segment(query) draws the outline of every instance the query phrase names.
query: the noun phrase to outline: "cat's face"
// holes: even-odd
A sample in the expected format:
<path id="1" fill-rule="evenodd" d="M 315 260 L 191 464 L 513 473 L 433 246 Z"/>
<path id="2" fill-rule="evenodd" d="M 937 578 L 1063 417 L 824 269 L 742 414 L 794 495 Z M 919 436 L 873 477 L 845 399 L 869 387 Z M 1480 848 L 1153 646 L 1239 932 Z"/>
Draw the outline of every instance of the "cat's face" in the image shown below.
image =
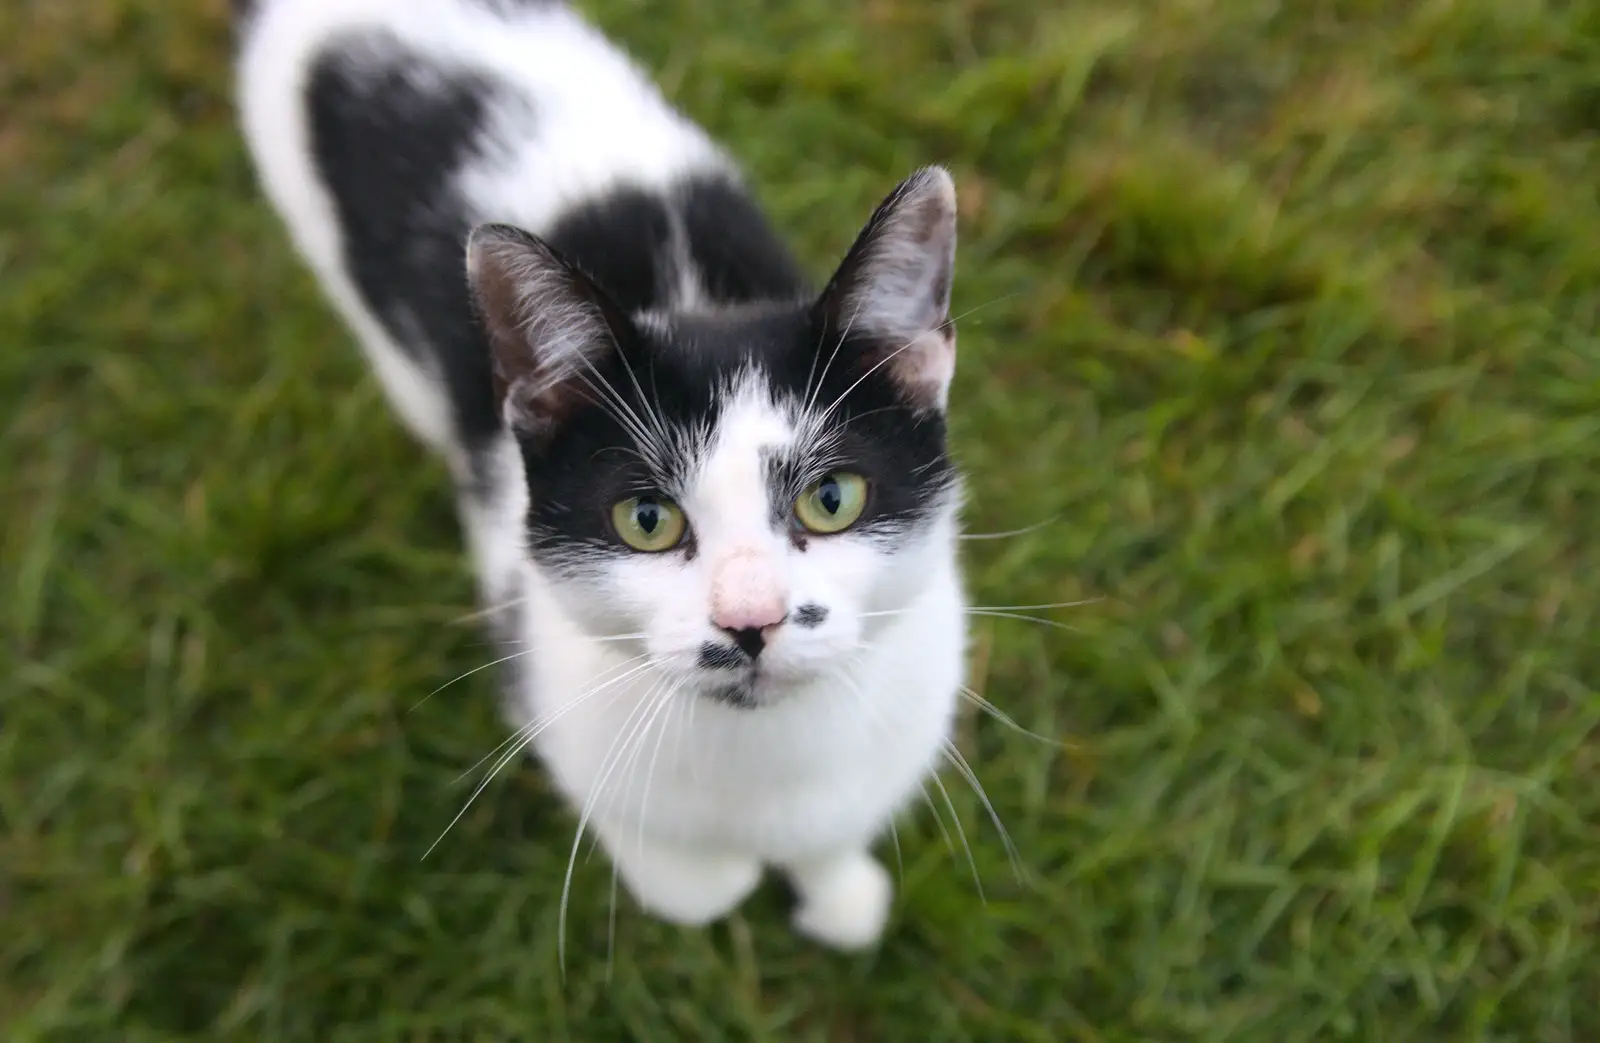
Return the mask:
<path id="1" fill-rule="evenodd" d="M 637 646 L 677 685 L 740 706 L 758 705 L 820 676 L 847 670 L 853 657 L 920 594 L 951 552 L 958 482 L 945 445 L 944 405 L 955 355 L 947 318 L 955 211 L 948 177 L 936 170 L 909 180 L 881 207 L 829 286 L 816 301 L 704 316 L 628 318 L 537 240 L 504 228 L 475 233 L 471 252 L 474 287 L 495 349 L 501 394 L 519 439 L 530 495 L 528 546 L 566 607 L 592 635 Z"/>
<path id="2" fill-rule="evenodd" d="M 781 313 L 694 330 L 668 326 L 645 339 L 648 364 L 631 373 L 618 361 L 597 371 L 625 405 L 586 408 L 541 443 L 523 447 L 531 498 L 528 543 L 568 607 L 596 635 L 641 634 L 642 650 L 688 684 L 740 703 L 845 666 L 870 637 L 922 590 L 937 554 L 947 553 L 954 480 L 938 412 L 916 412 L 897 401 L 888 378 L 837 362 L 823 379 L 805 383 L 810 361 L 825 365 L 804 315 Z M 742 344 L 752 360 L 743 365 L 713 364 L 692 348 L 707 347 L 736 360 Z"/>

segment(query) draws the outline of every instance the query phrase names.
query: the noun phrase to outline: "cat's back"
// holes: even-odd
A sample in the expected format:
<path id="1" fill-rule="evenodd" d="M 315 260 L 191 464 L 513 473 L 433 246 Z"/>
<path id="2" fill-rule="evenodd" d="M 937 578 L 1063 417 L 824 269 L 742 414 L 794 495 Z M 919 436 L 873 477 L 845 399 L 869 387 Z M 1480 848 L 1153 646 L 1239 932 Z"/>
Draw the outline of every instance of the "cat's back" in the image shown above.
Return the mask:
<path id="1" fill-rule="evenodd" d="M 795 267 L 744 190 L 736 167 L 702 129 L 671 106 L 633 59 L 565 4 L 541 0 L 237 0 L 236 90 L 242 128 L 264 192 L 284 220 L 297 247 L 362 341 L 397 405 L 415 429 L 436 445 L 468 445 L 493 436 L 499 422 L 490 405 L 486 355 L 473 324 L 463 276 L 463 242 L 473 224 L 501 221 L 547 237 L 610 289 L 629 310 L 668 308 L 706 297 L 744 298 L 786 291 L 799 281 Z M 722 232 L 739 232 L 730 251 Z"/>
<path id="2" fill-rule="evenodd" d="M 296 151 L 332 182 L 343 165 L 356 167 L 372 184 L 420 173 L 423 166 L 516 168 L 521 217 L 529 225 L 539 226 L 612 184 L 667 185 L 692 170 L 727 166 L 723 156 L 698 127 L 672 109 L 636 63 L 568 6 L 548 0 L 257 0 L 241 7 L 238 87 L 246 132 L 258 150 L 285 154 Z M 464 194 L 490 186 L 463 184 Z"/>
<path id="3" fill-rule="evenodd" d="M 348 239 L 396 237 L 427 216 L 454 225 L 484 220 L 509 221 L 539 233 L 570 211 L 620 187 L 663 190 L 692 174 L 725 171 L 729 164 L 700 128 L 676 112 L 629 57 L 564 4 L 539 0 L 257 0 L 241 5 L 238 89 L 242 123 L 269 195 L 288 214 L 303 247 L 331 258 L 337 251 L 336 225 Z"/>

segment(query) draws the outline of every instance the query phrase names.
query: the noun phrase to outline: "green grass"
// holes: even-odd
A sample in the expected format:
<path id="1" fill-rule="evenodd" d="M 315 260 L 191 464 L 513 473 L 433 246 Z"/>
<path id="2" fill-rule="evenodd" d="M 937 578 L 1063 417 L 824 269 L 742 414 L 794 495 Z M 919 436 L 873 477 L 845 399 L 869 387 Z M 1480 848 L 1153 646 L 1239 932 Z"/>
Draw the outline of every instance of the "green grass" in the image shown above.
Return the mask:
<path id="1" fill-rule="evenodd" d="M 1031 873 L 1021 886 L 976 798 L 950 786 L 987 898 L 928 812 L 901 827 L 903 880 L 890 933 L 878 954 L 843 958 L 796 940 L 775 891 L 707 933 L 657 925 L 622 899 L 608 959 L 610 874 L 598 856 L 576 872 L 565 983 L 556 969 L 556 908 L 573 824 L 530 765 L 507 773 L 430 857 L 420 857 L 469 793 L 457 776 L 503 737 L 486 673 L 420 698 L 490 656 L 481 633 L 450 622 L 473 607 L 445 475 L 405 438 L 254 187 L 232 117 L 223 0 L 25 0 L 0 7 L 0 716 L 0 1036 L 7 1040 L 658 1040 L 1005 1041 L 1600 1040 L 1600 494 L 1600 17 L 1592 4 L 1546 0 L 792 2 L 595 0 L 588 8 L 747 164 L 765 201 L 821 275 L 883 192 L 918 163 L 950 163 L 963 193 L 955 442 L 973 484 L 972 530 L 1043 529 L 968 546 L 975 596 L 987 605 L 1104 598 L 1060 616 L 1073 630 L 981 619 L 973 683 L 1026 727 L 1069 740 L 1068 753 L 974 717 L 960 737 Z"/>

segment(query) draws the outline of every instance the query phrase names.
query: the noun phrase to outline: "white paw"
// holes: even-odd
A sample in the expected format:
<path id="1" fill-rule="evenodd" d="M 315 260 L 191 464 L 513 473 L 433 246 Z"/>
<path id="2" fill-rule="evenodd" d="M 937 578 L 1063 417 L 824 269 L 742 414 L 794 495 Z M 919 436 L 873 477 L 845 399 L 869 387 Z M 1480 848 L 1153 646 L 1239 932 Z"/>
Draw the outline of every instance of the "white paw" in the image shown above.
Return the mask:
<path id="1" fill-rule="evenodd" d="M 834 861 L 791 870 L 802 899 L 794 918 L 795 927 L 802 933 L 827 945 L 842 950 L 857 950 L 869 947 L 881 937 L 889 912 L 893 890 L 889 873 L 867 853 L 859 852 Z"/>
<path id="2" fill-rule="evenodd" d="M 701 927 L 726 916 L 752 892 L 760 881 L 762 868 L 759 862 L 721 855 L 702 856 L 669 849 L 636 847 L 629 851 L 625 847 L 617 863 L 625 886 L 644 910 L 660 919 L 685 927 Z"/>

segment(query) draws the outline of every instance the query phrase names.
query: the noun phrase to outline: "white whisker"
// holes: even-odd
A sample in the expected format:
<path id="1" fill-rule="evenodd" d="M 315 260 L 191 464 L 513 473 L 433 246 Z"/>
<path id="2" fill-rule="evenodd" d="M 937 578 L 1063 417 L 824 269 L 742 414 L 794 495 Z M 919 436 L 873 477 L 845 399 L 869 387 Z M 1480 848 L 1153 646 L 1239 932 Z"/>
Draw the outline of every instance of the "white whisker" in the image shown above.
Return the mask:
<path id="1" fill-rule="evenodd" d="M 577 855 L 589 818 L 594 803 L 598 798 L 603 787 L 597 784 L 589 793 L 581 809 L 570 852 L 558 912 L 558 965 L 564 981 L 565 977 L 565 933 L 567 908 L 570 895 L 570 886 Z M 601 771 L 605 772 L 612 759 L 618 753 L 619 743 L 623 742 L 629 723 L 650 704 L 641 699 L 628 713 L 613 738 L 601 763 Z M 617 864 L 612 858 L 613 868 Z"/>
<path id="2" fill-rule="evenodd" d="M 982 533 L 965 533 L 958 535 L 958 539 L 966 541 L 978 541 L 1008 538 L 1027 534 L 1041 530 L 1060 520 L 1059 514 L 1057 517 L 1025 527 L 1010 530 Z"/>
<path id="3" fill-rule="evenodd" d="M 584 360 L 599 385 L 581 372 L 578 377 L 598 398 L 594 403 L 604 410 L 618 422 L 635 442 L 641 453 L 641 457 L 653 464 L 661 458 L 664 447 L 617 391 L 603 377 L 590 361 Z"/>
<path id="4" fill-rule="evenodd" d="M 595 686 L 569 701 L 554 713 L 542 716 L 518 729 L 511 735 L 455 779 L 453 783 L 458 783 L 501 750 L 507 745 L 521 741 L 524 745 L 533 739 L 548 725 L 605 689 L 629 679 L 657 664 L 647 663 Z M 597 680 L 649 657 L 647 652 L 633 657 L 604 671 L 593 680 Z"/>
<path id="5" fill-rule="evenodd" d="M 819 424 L 832 414 L 833 410 L 858 386 L 880 368 L 916 343 L 916 338 L 909 340 L 877 362 L 840 394 L 815 420 Z M 1018 294 L 1009 294 L 970 309 L 956 316 L 947 318 L 934 329 L 941 330 L 952 327 L 956 322 L 978 310 Z"/>
<path id="6" fill-rule="evenodd" d="M 1012 605 L 981 605 L 964 607 L 963 611 L 970 613 L 1012 612 L 1020 611 L 1046 610 L 1077 607 L 1104 602 L 1104 596 L 1064 602 Z M 902 615 L 914 609 L 897 609 L 860 613 L 861 618 Z"/>
<path id="7" fill-rule="evenodd" d="M 949 811 L 966 856 L 980 900 L 986 906 L 987 902 L 980 875 L 967 837 L 956 808 L 947 790 L 938 774 L 933 772 L 929 777 L 939 791 Z"/>
<path id="8" fill-rule="evenodd" d="M 545 729 L 561 717 L 608 687 L 650 668 L 653 664 L 647 662 L 619 678 L 591 690 L 565 705 L 558 712 L 546 716 L 516 731 L 511 738 L 498 745 L 495 750 L 505 750 L 456 814 L 441 833 L 423 854 L 422 858 L 426 859 L 459 820 L 465 815 L 477 798 L 499 773 L 508 764 Z M 476 764 L 480 765 L 493 756 L 492 752 Z M 463 777 L 478 766 L 474 765 Z"/>
<path id="9" fill-rule="evenodd" d="M 858 643 L 851 651 L 858 653 L 839 668 L 835 674 L 859 705 L 870 726 L 880 729 L 885 723 L 863 691 L 850 675 L 849 671 L 859 662 L 861 652 L 865 651 L 869 646 Z M 902 884 L 904 880 L 904 866 L 903 853 L 896 823 L 892 816 L 887 824 L 895 855 L 898 877 Z M 942 818 L 939 823 L 943 829 Z M 925 787 L 923 793 L 926 798 Z"/>
<path id="10" fill-rule="evenodd" d="M 932 813 L 941 836 L 950 856 L 954 859 L 955 853 L 954 840 L 945 823 L 943 816 L 928 791 L 926 780 L 921 785 L 921 794 L 924 801 Z"/>
<path id="11" fill-rule="evenodd" d="M 565 931 L 572 879 L 579 847 L 597 800 L 607 789 L 607 784 L 628 748 L 655 707 L 655 703 L 649 698 L 641 700 L 628 714 L 601 765 L 600 776 L 583 804 L 566 868 L 558 913 L 558 965 L 565 980 Z M 628 723 L 638 716 L 639 722 L 630 728 Z"/>
<path id="12" fill-rule="evenodd" d="M 530 647 L 532 643 L 525 638 L 511 637 L 499 637 L 474 643 L 472 647 L 485 647 L 493 645 Z M 626 641 L 641 640 L 649 636 L 644 632 L 636 632 L 612 635 L 592 636 L 587 639 L 596 643 L 610 643 Z"/>
<path id="13" fill-rule="evenodd" d="M 613 858 L 611 865 L 610 893 L 608 917 L 607 946 L 607 955 L 605 980 L 608 986 L 612 980 L 614 961 L 617 909 L 618 871 L 617 864 Z"/>
<path id="14" fill-rule="evenodd" d="M 982 804 L 1000 836 L 1018 882 L 1025 882 L 1020 854 L 994 806 L 974 771 L 962 753 L 950 740 L 946 740 L 943 748 L 947 759 L 965 779 Z"/>
<path id="15" fill-rule="evenodd" d="M 992 605 L 968 606 L 966 611 L 1023 611 L 1044 610 L 1079 607 L 1104 602 L 1104 596 L 1062 602 L 1012 605 Z"/>
<path id="16" fill-rule="evenodd" d="M 439 692 L 461 680 L 483 671 L 529 654 L 532 649 L 524 649 L 473 668 L 451 679 L 429 693 L 406 711 L 407 716 L 413 712 Z"/>
<path id="17" fill-rule="evenodd" d="M 669 676 L 662 679 L 643 699 L 654 707 L 640 725 L 638 741 L 632 745 L 627 764 L 607 800 L 603 813 L 609 814 L 615 799 L 621 792 L 631 787 L 632 776 L 651 730 L 668 708 L 678 702 L 673 698 L 685 683 Z M 637 843 L 643 848 L 643 819 L 641 814 L 638 821 Z M 663 729 L 658 735 L 657 753 L 659 753 L 659 741 L 665 734 L 666 728 L 663 720 Z"/>
<path id="18" fill-rule="evenodd" d="M 652 784 L 657 763 L 667 731 L 673 730 L 673 724 L 682 711 L 681 707 L 685 701 L 674 697 L 686 682 L 682 682 L 667 696 L 666 701 L 671 708 L 671 712 L 663 722 L 662 727 L 657 736 L 655 747 L 646 771 L 643 790 L 637 812 L 639 834 L 638 841 L 642 848 L 644 824 L 647 818 Z"/>
<path id="19" fill-rule="evenodd" d="M 994 618 L 999 618 L 1032 622 L 1040 625 L 1071 632 L 1079 632 L 1078 629 L 1067 624 L 1041 617 L 1018 613 L 976 609 L 968 609 L 966 614 Z"/>
<path id="20" fill-rule="evenodd" d="M 912 340 L 903 344 L 877 362 L 853 382 L 826 408 L 816 417 L 815 422 L 820 424 L 828 418 L 841 402 L 863 382 L 879 369 L 890 362 L 900 354 L 911 347 L 916 342 Z"/>
<path id="21" fill-rule="evenodd" d="M 1027 729 L 985 697 L 964 684 L 960 689 L 961 695 L 983 711 L 1004 725 L 1030 738 L 1058 748 L 1065 749 L 1065 744 Z"/>
<path id="22" fill-rule="evenodd" d="M 804 415 L 810 416 L 818 395 L 834 360 L 855 324 L 865 303 L 863 298 L 857 304 L 839 337 L 816 383 L 811 389 L 803 410 Z M 815 359 L 814 355 L 812 363 L 814 369 Z M 808 373 L 808 385 L 811 378 Z"/>
<path id="23" fill-rule="evenodd" d="M 518 607 L 526 603 L 531 599 L 531 595 L 523 595 L 499 604 L 483 607 L 465 615 L 450 619 L 450 625 L 465 625 L 477 622 L 506 610 Z"/>

